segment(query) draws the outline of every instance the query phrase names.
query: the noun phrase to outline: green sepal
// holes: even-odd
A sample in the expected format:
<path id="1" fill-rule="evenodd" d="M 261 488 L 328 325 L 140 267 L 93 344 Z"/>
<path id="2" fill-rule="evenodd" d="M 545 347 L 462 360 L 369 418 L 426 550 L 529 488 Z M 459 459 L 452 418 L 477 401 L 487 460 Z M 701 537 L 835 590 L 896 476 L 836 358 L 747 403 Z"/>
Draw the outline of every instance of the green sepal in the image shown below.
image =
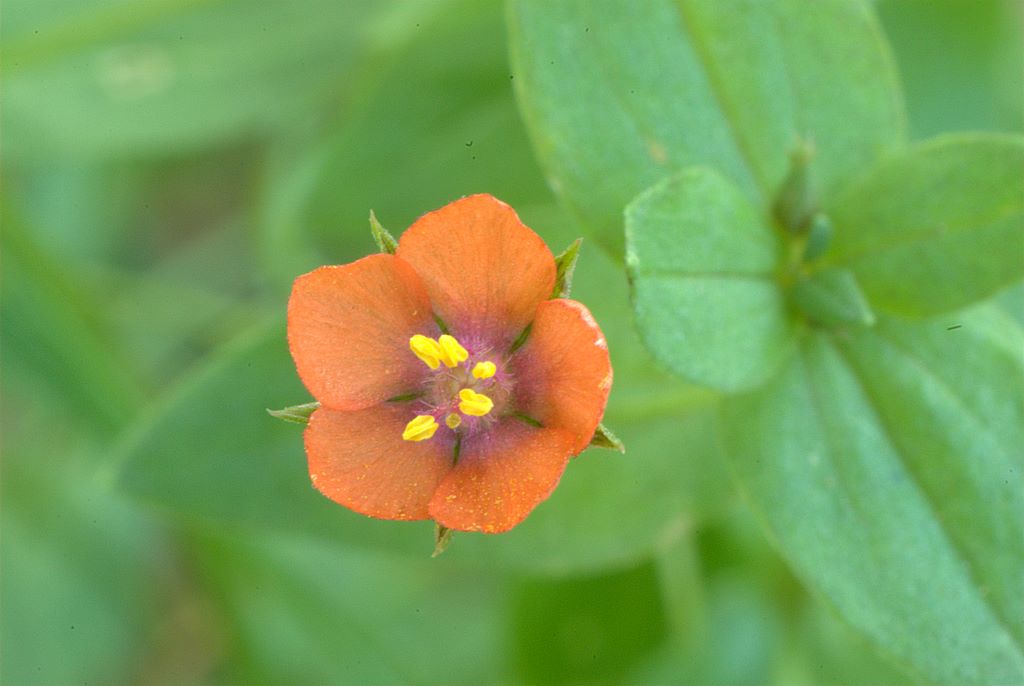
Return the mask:
<path id="1" fill-rule="evenodd" d="M 609 429 L 603 423 L 599 423 L 591 440 L 589 446 L 611 449 L 623 454 L 626 452 L 623 442 Z"/>
<path id="2" fill-rule="evenodd" d="M 775 216 L 785 229 L 793 233 L 803 233 L 807 231 L 812 220 L 819 210 L 818 191 L 811 172 L 811 163 L 815 154 L 815 149 L 811 141 L 801 140 L 790 153 L 790 169 L 777 194 L 773 207 Z"/>
<path id="3" fill-rule="evenodd" d="M 453 530 L 438 523 L 435 523 L 434 539 L 435 543 L 431 557 L 435 558 L 441 555 L 448 547 L 451 541 L 453 534 Z"/>
<path id="4" fill-rule="evenodd" d="M 267 409 L 268 414 L 276 418 L 292 423 L 307 425 L 311 415 L 321 404 L 314 400 L 313 402 L 287 407 L 277 410 Z"/>
<path id="5" fill-rule="evenodd" d="M 571 290 L 572 280 L 583 238 L 577 238 L 559 255 L 555 257 L 556 269 L 556 279 L 552 297 L 559 298 L 564 298 L 569 297 Z"/>
<path id="6" fill-rule="evenodd" d="M 845 325 L 852 324 L 863 326 L 872 326 L 875 322 L 875 316 L 853 273 L 847 269 L 830 269 L 816 273 L 796 283 L 792 290 L 793 303 L 815 323 L 827 326 Z"/>
<path id="7" fill-rule="evenodd" d="M 375 242 L 382 253 L 395 254 L 398 247 L 398 243 L 391 233 L 383 227 L 377 218 L 373 210 L 371 210 L 369 217 L 371 232 Z"/>

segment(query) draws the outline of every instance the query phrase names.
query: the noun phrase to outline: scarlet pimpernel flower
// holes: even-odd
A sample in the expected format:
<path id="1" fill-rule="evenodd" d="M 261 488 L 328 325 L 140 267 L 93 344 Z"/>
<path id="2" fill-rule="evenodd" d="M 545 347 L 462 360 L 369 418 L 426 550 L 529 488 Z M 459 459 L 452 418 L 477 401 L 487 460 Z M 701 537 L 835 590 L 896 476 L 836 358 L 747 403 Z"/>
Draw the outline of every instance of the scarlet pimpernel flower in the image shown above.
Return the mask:
<path id="1" fill-rule="evenodd" d="M 557 261 L 540 237 L 522 223 L 512 208 L 488 194 L 469 196 L 420 217 L 390 250 L 345 265 L 321 267 L 296 279 L 288 306 L 288 343 L 301 380 L 319 404 L 304 433 L 311 482 L 327 497 L 355 511 L 372 517 L 400 520 L 432 519 L 449 530 L 503 532 L 520 523 L 556 486 L 570 458 L 589 445 L 600 423 L 611 386 L 612 372 L 605 337 L 584 304 L 556 295 Z"/>

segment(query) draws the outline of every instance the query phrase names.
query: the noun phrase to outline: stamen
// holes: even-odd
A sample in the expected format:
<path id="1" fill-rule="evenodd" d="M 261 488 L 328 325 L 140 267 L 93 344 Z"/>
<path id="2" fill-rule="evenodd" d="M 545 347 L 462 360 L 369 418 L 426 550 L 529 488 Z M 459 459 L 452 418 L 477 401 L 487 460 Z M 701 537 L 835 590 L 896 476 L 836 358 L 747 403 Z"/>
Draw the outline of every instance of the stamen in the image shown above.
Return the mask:
<path id="1" fill-rule="evenodd" d="M 464 388 L 458 393 L 461 400 L 459 404 L 459 410 L 467 415 L 474 416 L 483 416 L 489 413 L 493 407 L 493 401 L 485 395 L 474 392 L 472 389 Z"/>
<path id="2" fill-rule="evenodd" d="M 468 352 L 454 337 L 448 334 L 444 334 L 439 337 L 438 342 L 441 353 L 439 358 L 448 368 L 454 368 L 460 363 L 468 359 Z"/>
<path id="3" fill-rule="evenodd" d="M 453 430 L 458 428 L 461 425 L 462 421 L 461 417 L 457 413 L 452 413 L 446 416 L 445 422 L 448 427 Z"/>
<path id="4" fill-rule="evenodd" d="M 410 338 L 409 345 L 412 352 L 432 369 L 438 369 L 443 354 L 442 350 L 437 341 L 424 335 L 418 334 Z"/>
<path id="5" fill-rule="evenodd" d="M 439 426 L 433 416 L 429 415 L 420 415 L 409 421 L 402 435 L 403 440 L 418 442 L 432 438 Z"/>
<path id="6" fill-rule="evenodd" d="M 496 366 L 493 362 L 487 361 L 478 362 L 474 367 L 472 371 L 472 377 L 483 380 L 493 377 L 496 373 Z"/>

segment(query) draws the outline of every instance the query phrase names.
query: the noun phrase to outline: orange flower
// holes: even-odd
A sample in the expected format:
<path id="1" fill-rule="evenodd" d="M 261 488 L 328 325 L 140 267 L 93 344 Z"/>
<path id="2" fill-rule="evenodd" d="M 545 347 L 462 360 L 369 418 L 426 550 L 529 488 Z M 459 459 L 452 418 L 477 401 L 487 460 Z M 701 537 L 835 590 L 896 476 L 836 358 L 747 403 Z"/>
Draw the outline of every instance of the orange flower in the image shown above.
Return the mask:
<path id="1" fill-rule="evenodd" d="M 490 195 L 469 196 L 419 218 L 401 237 L 395 254 L 376 254 L 342 266 L 324 266 L 296 279 L 288 306 L 288 343 L 302 382 L 320 403 L 304 433 L 311 481 L 325 496 L 357 512 L 377 518 L 407 520 L 430 519 L 453 530 L 503 532 L 515 526 L 554 490 L 570 457 L 587 447 L 603 414 L 613 376 L 605 339 L 586 307 L 571 299 L 553 298 L 557 264 L 542 239 L 520 221 L 513 209 Z"/>

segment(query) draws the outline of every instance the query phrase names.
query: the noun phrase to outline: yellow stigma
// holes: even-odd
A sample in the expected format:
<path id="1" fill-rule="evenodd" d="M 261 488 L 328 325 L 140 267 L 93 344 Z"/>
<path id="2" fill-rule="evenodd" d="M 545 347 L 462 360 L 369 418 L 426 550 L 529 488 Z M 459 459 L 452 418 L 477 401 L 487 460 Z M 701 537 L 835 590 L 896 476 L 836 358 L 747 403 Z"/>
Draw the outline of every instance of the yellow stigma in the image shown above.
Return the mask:
<path id="1" fill-rule="evenodd" d="M 417 442 L 429 439 L 434 435 L 439 426 L 433 416 L 429 415 L 420 415 L 409 421 L 401 437 L 405 440 Z"/>
<path id="2" fill-rule="evenodd" d="M 458 393 L 461 400 L 459 404 L 459 410 L 467 415 L 474 416 L 483 416 L 489 413 L 493 407 L 493 402 L 489 397 L 475 392 L 468 388 L 464 388 Z"/>
<path id="3" fill-rule="evenodd" d="M 436 340 L 420 334 L 410 337 L 409 346 L 412 352 L 432 369 L 438 369 L 443 353 L 441 348 Z"/>
<path id="4" fill-rule="evenodd" d="M 441 354 L 439 358 L 447 367 L 452 368 L 456 367 L 459 363 L 468 359 L 468 352 L 452 335 L 444 334 L 439 337 L 438 343 Z"/>
<path id="5" fill-rule="evenodd" d="M 478 379 L 487 379 L 493 377 L 496 372 L 496 366 L 493 362 L 487 361 L 479 362 L 473 367 L 472 376 Z"/>
<path id="6" fill-rule="evenodd" d="M 461 418 L 458 414 L 452 413 L 446 416 L 445 422 L 447 426 L 451 429 L 456 429 L 460 426 L 462 422 Z"/>

